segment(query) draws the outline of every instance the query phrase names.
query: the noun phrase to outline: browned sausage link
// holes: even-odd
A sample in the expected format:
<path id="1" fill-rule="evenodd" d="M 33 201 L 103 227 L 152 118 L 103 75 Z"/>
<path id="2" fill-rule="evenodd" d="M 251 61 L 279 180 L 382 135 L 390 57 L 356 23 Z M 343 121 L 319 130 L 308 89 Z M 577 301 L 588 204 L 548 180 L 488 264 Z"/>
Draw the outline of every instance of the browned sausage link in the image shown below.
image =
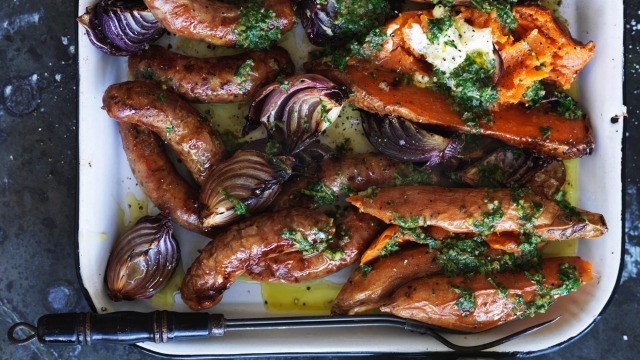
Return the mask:
<path id="1" fill-rule="evenodd" d="M 191 102 L 210 103 L 221 103 L 240 102 L 252 98 L 255 93 L 265 85 L 274 81 L 281 74 L 290 74 L 293 69 L 293 64 L 287 52 L 283 48 L 277 47 L 271 50 L 245 53 L 235 55 L 204 58 L 190 57 L 172 52 L 160 46 L 152 46 L 147 50 L 130 56 L 128 60 L 129 71 L 137 79 L 144 79 L 157 81 L 181 95 Z"/>
<path id="2" fill-rule="evenodd" d="M 319 177 L 324 185 L 330 188 L 337 193 L 344 192 L 345 187 L 353 191 L 361 191 L 365 190 L 371 186 L 390 186 L 395 184 L 396 177 L 402 174 L 405 174 L 411 165 L 406 164 L 393 160 L 382 154 L 376 153 L 369 153 L 365 154 L 357 154 L 349 155 L 338 158 L 324 160 L 322 166 Z"/>
<path id="3" fill-rule="evenodd" d="M 318 244 L 324 242 L 335 233 L 335 228 L 332 219 L 321 213 L 301 207 L 282 211 L 258 215 L 231 226 L 227 230 L 204 247 L 198 257 L 187 271 L 181 287 L 182 300 L 193 310 L 200 310 L 210 308 L 220 301 L 225 290 L 247 269 L 252 267 L 264 258 L 288 252 L 298 250 L 296 246 L 286 234 L 298 234 L 312 244 Z"/>
<path id="4" fill-rule="evenodd" d="M 352 154 L 337 158 L 331 158 L 323 160 L 320 171 L 317 178 L 301 178 L 285 183 L 281 194 L 274 200 L 273 207 L 277 209 L 287 208 L 293 206 L 313 206 L 319 204 L 314 204 L 311 196 L 305 196 L 304 190 L 309 190 L 317 185 L 321 185 L 337 197 L 343 195 L 348 191 L 358 192 L 373 187 L 386 187 L 404 184 L 433 184 L 439 180 L 435 177 L 430 175 L 429 171 L 423 171 L 411 164 L 395 161 L 380 153 L 366 153 L 362 154 Z"/>
<path id="5" fill-rule="evenodd" d="M 533 175 L 533 177 L 528 180 L 525 185 L 529 187 L 538 195 L 551 198 L 562 188 L 566 180 L 566 169 L 563 161 L 555 161 L 540 171 Z"/>
<path id="6" fill-rule="evenodd" d="M 238 37 L 234 32 L 234 28 L 241 18 L 240 9 L 238 5 L 221 1 L 209 0 L 143 0 L 156 19 L 173 34 L 180 35 L 188 38 L 202 40 L 213 45 L 228 46 L 235 46 Z M 278 20 L 276 24 L 283 32 L 289 31 L 295 24 L 294 12 L 291 0 L 264 0 L 264 8 L 273 11 Z"/>
<path id="7" fill-rule="evenodd" d="M 372 270 L 365 275 L 360 269 L 356 269 L 339 293 L 333 303 L 331 311 L 334 314 L 354 314 L 377 308 L 401 285 L 413 279 L 438 272 L 441 267 L 435 256 L 428 246 L 418 246 L 402 249 L 390 256 L 381 258 L 372 265 Z"/>
<path id="8" fill-rule="evenodd" d="M 350 208 L 345 215 L 337 220 L 338 235 L 335 240 L 335 244 L 331 244 L 327 247 L 334 252 L 339 248 L 345 253 L 342 257 L 332 260 L 322 253 L 306 257 L 299 251 L 284 254 L 264 259 L 246 273 L 254 280 L 261 281 L 295 283 L 321 278 L 345 268 L 355 262 L 383 228 L 383 224 L 375 218 L 369 215 L 357 212 L 354 208 Z M 347 236 L 346 241 L 340 234 Z"/>
<path id="9" fill-rule="evenodd" d="M 151 131 L 143 127 L 127 123 L 118 123 L 124 150 L 132 170 L 133 174 L 142 190 L 155 205 L 163 212 L 168 213 L 173 221 L 190 230 L 206 234 L 200 223 L 197 213 L 197 193 L 178 173 L 163 149 L 161 139 Z"/>
<path id="10" fill-rule="evenodd" d="M 198 112 L 192 106 L 179 96 L 150 82 L 142 81 L 129 81 L 109 86 L 103 97 L 103 107 L 107 112 L 109 116 L 119 121 L 142 125 L 153 131 L 166 141 L 184 163 L 198 183 L 202 184 L 207 175 L 212 171 L 214 166 L 221 160 L 224 154 L 224 147 L 219 137 L 208 124 L 200 121 Z"/>

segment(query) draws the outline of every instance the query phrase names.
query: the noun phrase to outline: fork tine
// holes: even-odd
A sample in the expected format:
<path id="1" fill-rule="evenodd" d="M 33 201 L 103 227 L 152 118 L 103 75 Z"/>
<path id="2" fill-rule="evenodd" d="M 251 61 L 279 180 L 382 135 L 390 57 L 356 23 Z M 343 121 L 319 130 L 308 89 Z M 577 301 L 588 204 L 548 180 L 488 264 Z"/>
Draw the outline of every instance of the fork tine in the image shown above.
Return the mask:
<path id="1" fill-rule="evenodd" d="M 450 341 L 435 331 L 428 327 L 416 326 L 418 324 L 411 324 L 414 325 L 406 330 L 429 335 L 450 349 L 461 352 L 474 352 L 486 350 L 503 344 L 521 337 L 531 333 L 559 320 L 560 316 L 555 318 L 532 326 L 512 334 L 490 342 L 478 345 L 468 346 L 458 345 Z"/>

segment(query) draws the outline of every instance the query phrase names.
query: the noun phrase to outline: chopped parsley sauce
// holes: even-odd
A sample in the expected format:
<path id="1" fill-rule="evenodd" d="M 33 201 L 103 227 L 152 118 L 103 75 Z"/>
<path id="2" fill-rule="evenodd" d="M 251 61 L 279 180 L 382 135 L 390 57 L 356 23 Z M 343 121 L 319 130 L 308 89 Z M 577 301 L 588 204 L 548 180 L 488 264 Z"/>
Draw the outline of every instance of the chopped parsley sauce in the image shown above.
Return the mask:
<path id="1" fill-rule="evenodd" d="M 325 231 L 317 229 L 312 229 L 311 233 L 318 242 L 315 243 L 306 238 L 301 232 L 290 229 L 286 229 L 281 232 L 281 237 L 290 241 L 299 252 L 300 250 L 304 256 L 311 255 L 318 253 L 326 248 L 327 243 L 331 238 Z"/>
<path id="2" fill-rule="evenodd" d="M 448 96 L 454 110 L 462 116 L 462 120 L 466 125 L 471 127 L 474 132 L 479 132 L 479 122 L 490 123 L 492 120 L 491 109 L 498 100 L 498 93 L 497 89 L 493 84 L 493 71 L 495 71 L 495 61 L 485 61 L 485 66 L 473 58 L 482 58 L 471 54 L 467 54 L 464 61 L 448 74 L 437 68 L 434 69 L 432 76 L 434 83 L 436 89 Z"/>
<path id="3" fill-rule="evenodd" d="M 496 201 L 491 201 L 487 198 L 485 198 L 485 202 L 487 203 L 488 211 L 483 211 L 481 214 L 481 218 L 478 220 L 473 217 L 467 218 L 467 223 L 472 227 L 475 233 L 485 236 L 495 231 L 495 224 L 501 220 L 504 216 L 500 202 Z"/>
<path id="4" fill-rule="evenodd" d="M 521 314 L 518 316 L 523 317 L 527 316 L 531 317 L 540 312 L 544 313 L 558 296 L 563 296 L 577 290 L 580 285 L 580 280 L 578 276 L 576 267 L 568 263 L 564 263 L 559 266 L 558 273 L 558 278 L 562 281 L 562 285 L 556 288 L 552 288 L 545 286 L 543 282 L 546 279 L 542 273 L 538 273 L 532 274 L 525 271 L 525 276 L 529 279 L 535 282 L 538 288 L 538 292 L 533 300 L 529 303 L 525 303 L 523 298 L 519 296 L 514 297 L 513 312 Z"/>
<path id="5" fill-rule="evenodd" d="M 220 194 L 222 195 L 231 203 L 234 208 L 234 212 L 238 215 L 249 215 L 248 209 L 246 204 L 225 190 L 224 189 L 220 189 Z"/>
<path id="6" fill-rule="evenodd" d="M 280 21 L 273 10 L 264 8 L 264 1 L 253 0 L 247 2 L 241 6 L 240 11 L 241 17 L 233 31 L 237 38 L 237 45 L 242 47 L 256 49 L 268 49 L 271 45 L 279 40 L 281 36 Z"/>
<path id="7" fill-rule="evenodd" d="M 475 311 L 475 293 L 469 289 L 462 288 L 454 285 L 450 285 L 450 288 L 457 291 L 460 296 L 455 303 L 456 308 L 457 308 L 463 312 L 463 316 L 467 317 L 471 312 Z"/>
<path id="8" fill-rule="evenodd" d="M 513 30 L 517 25 L 517 20 L 512 12 L 512 8 L 518 0 L 470 0 L 470 4 L 479 10 L 485 13 L 490 13 L 494 10 L 498 19 L 503 27 L 509 30 Z"/>

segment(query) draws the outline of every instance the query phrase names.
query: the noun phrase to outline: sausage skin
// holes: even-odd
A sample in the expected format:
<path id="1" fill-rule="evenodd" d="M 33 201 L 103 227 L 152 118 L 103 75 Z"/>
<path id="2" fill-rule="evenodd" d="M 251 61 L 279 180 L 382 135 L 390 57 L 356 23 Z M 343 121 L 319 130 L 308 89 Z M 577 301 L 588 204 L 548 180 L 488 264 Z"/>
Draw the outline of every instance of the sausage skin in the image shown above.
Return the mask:
<path id="1" fill-rule="evenodd" d="M 193 310 L 202 310 L 212 307 L 220 301 L 224 292 L 240 275 L 263 259 L 298 249 L 289 237 L 284 236 L 284 232 L 300 234 L 311 244 L 321 244 L 333 236 L 335 229 L 332 219 L 319 212 L 302 208 L 294 208 L 287 210 L 262 214 L 249 218 L 231 226 L 225 231 L 205 246 L 187 272 L 181 286 L 181 296 L 185 303 Z"/>
<path id="2" fill-rule="evenodd" d="M 424 171 L 414 165 L 393 160 L 380 153 L 365 153 L 361 154 L 351 154 L 336 158 L 329 158 L 322 161 L 320 170 L 317 177 L 313 178 L 309 177 L 298 178 L 284 184 L 281 194 L 276 198 L 272 204 L 274 208 L 281 209 L 293 206 L 317 206 L 311 197 L 304 194 L 303 191 L 311 186 L 319 184 L 333 192 L 336 197 L 344 196 L 347 191 L 357 192 L 366 190 L 370 187 L 387 187 L 402 184 L 406 182 L 428 184 L 436 183 L 439 179 L 431 175 L 429 171 Z"/>
<path id="3" fill-rule="evenodd" d="M 283 48 L 277 47 L 267 51 L 257 51 L 228 56 L 201 58 L 187 56 L 175 53 L 157 45 L 151 45 L 149 49 L 130 56 L 128 60 L 129 71 L 137 79 L 152 80 L 158 82 L 182 96 L 191 102 L 204 103 L 222 103 L 241 102 L 252 98 L 257 91 L 265 85 L 271 83 L 281 74 L 290 74 L 293 69 L 293 64 L 289 55 Z"/>
<path id="4" fill-rule="evenodd" d="M 144 126 L 159 135 L 175 152 L 189 170 L 198 184 L 202 184 L 207 176 L 224 155 L 224 146 L 218 134 L 207 124 L 200 120 L 197 110 L 179 96 L 150 82 L 144 81 L 130 81 L 112 85 L 107 88 L 103 97 L 103 109 L 107 111 L 109 116 L 120 122 L 127 122 Z"/>
<path id="5" fill-rule="evenodd" d="M 237 41 L 237 34 L 233 31 L 241 18 L 240 7 L 234 3 L 212 0 L 144 0 L 146 5 L 157 20 L 171 33 L 193 39 L 201 40 L 214 45 L 225 46 L 235 46 Z M 295 16 L 291 0 L 264 0 L 264 8 L 273 11 L 277 19 L 276 26 L 281 29 L 282 33 L 289 31 L 295 24 Z"/>
<path id="6" fill-rule="evenodd" d="M 309 256 L 305 256 L 299 251 L 292 252 L 264 259 L 247 271 L 247 275 L 254 280 L 260 281 L 294 283 L 312 280 L 327 276 L 344 268 L 354 263 L 383 228 L 383 223 L 368 214 L 358 213 L 353 207 L 347 210 L 346 214 L 337 220 L 337 228 L 341 230 L 344 235 L 348 236 L 348 240 L 340 245 L 340 235 L 336 240 L 335 247 L 342 249 L 344 255 L 340 258 L 333 261 L 322 253 Z M 332 249 L 332 243 L 327 248 Z"/>
<path id="7" fill-rule="evenodd" d="M 171 219 L 175 222 L 189 230 L 205 234 L 207 233 L 203 228 L 199 220 L 197 210 L 197 202 L 198 194 L 178 173 L 163 149 L 161 139 L 151 131 L 141 126 L 119 121 L 118 126 L 124 150 L 132 170 L 133 174 L 143 191 L 159 210 L 170 215 Z"/>

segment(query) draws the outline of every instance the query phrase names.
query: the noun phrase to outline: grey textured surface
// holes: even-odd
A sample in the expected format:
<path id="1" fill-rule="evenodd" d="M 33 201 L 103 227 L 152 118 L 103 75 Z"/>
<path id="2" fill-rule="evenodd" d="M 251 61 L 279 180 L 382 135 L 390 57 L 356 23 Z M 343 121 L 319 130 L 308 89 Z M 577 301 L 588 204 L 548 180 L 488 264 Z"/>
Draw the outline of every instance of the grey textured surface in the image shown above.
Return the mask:
<path id="1" fill-rule="evenodd" d="M 24 346 L 11 346 L 4 335 L 11 324 L 17 321 L 35 322 L 40 315 L 50 312 L 89 311 L 76 278 L 75 261 L 76 176 L 77 170 L 76 128 L 77 82 L 75 2 L 59 0 L 37 1 L 31 0 L 4 1 L 0 11 L 0 63 L 4 69 L 0 75 L 0 227 L 0 359 L 140 359 L 152 357 L 132 347 L 123 346 L 63 347 L 45 347 L 35 342 Z M 640 170 L 637 166 L 637 157 L 640 152 L 640 104 L 638 100 L 640 77 L 640 54 L 639 3 L 627 1 L 625 25 L 625 91 L 629 117 L 625 119 L 626 163 L 626 264 L 622 283 L 609 309 L 590 331 L 576 341 L 553 353 L 539 356 L 535 359 L 635 359 L 640 352 L 639 311 L 640 279 L 636 271 L 640 258 L 640 215 L 639 202 Z"/>

